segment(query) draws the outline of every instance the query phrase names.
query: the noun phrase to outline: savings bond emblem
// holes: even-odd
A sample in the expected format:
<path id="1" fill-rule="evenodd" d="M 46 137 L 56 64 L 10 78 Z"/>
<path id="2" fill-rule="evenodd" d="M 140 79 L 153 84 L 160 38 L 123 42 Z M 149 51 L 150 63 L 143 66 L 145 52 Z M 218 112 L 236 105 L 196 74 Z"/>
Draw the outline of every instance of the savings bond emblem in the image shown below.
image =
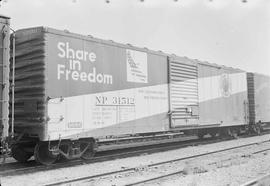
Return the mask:
<path id="1" fill-rule="evenodd" d="M 126 56 L 127 74 L 127 81 L 129 82 L 144 83 L 148 83 L 148 78 L 147 59 L 147 54 L 144 52 L 137 51 L 128 49 L 126 49 Z"/>
<path id="2" fill-rule="evenodd" d="M 224 97 L 229 97 L 231 94 L 231 83 L 229 74 L 222 74 L 220 77 L 220 85 L 221 95 Z"/>

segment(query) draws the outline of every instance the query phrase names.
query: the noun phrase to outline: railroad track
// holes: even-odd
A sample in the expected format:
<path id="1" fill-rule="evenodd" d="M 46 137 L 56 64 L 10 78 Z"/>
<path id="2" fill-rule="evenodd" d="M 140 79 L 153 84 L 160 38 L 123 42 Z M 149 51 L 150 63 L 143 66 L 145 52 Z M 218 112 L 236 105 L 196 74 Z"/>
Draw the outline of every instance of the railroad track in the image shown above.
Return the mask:
<path id="1" fill-rule="evenodd" d="M 181 175 L 183 176 L 187 173 L 183 170 L 179 170 L 181 171 L 170 172 L 169 174 L 166 174 L 159 176 L 148 179 L 143 180 L 136 182 L 126 184 L 126 186 L 132 186 L 149 183 L 152 182 L 157 181 L 162 179 L 172 177 L 170 176 Z M 270 175 L 257 179 L 250 182 L 242 186 L 269 186 L 270 182 Z M 253 152 L 252 154 L 256 154 L 268 151 L 270 151 L 270 148 L 267 148 L 265 149 Z M 201 156 L 212 154 L 214 154 L 212 153 L 206 153 Z M 267 183 L 269 185 L 260 185 L 263 183 Z M 227 151 L 226 150 L 226 149 L 223 150 L 219 152 Z M 227 149 L 229 150 L 236 149 L 234 148 L 230 148 L 232 149 Z M 199 157 L 200 156 L 198 156 L 195 156 L 193 157 L 190 158 Z M 219 151 L 215 152 L 214 153 L 219 153 L 217 152 Z M 187 159 L 191 159 L 189 158 L 187 158 Z M 269 142 L 268 140 L 267 142 Z M 245 147 L 244 145 L 243 147 Z"/>
<path id="2" fill-rule="evenodd" d="M 269 186 L 270 184 L 270 174 L 268 174 L 263 176 L 258 178 L 257 178 L 246 183 L 241 185 L 242 186 Z"/>
<path id="3" fill-rule="evenodd" d="M 200 140 L 196 138 L 191 138 L 187 141 L 174 141 L 170 143 L 166 143 L 144 146 L 132 147 L 124 149 L 125 148 L 106 151 L 102 151 L 98 152 L 94 158 L 90 160 L 86 160 L 76 159 L 78 160 L 60 162 L 49 166 L 41 165 L 37 164 L 33 159 L 28 162 L 23 164 L 18 162 L 13 162 L 0 165 L 0 176 L 7 176 L 24 174 L 41 171 L 50 170 L 61 168 L 70 167 L 80 165 L 106 161 L 121 158 L 136 156 L 143 154 L 149 154 L 153 153 L 160 152 L 182 148 L 189 146 L 194 146 L 207 144 L 216 143 L 224 140 L 225 139 L 217 139 L 207 138 L 203 140 Z M 227 138 L 226 140 L 231 140 L 231 138 Z"/>
<path id="4" fill-rule="evenodd" d="M 213 154 L 215 154 L 219 153 L 236 149 L 238 149 L 258 144 L 258 142 L 254 142 L 256 143 L 251 143 L 243 145 L 227 148 L 225 149 L 208 152 L 195 155 L 183 157 L 181 158 L 169 160 L 151 164 L 145 165 L 142 167 L 134 167 L 122 170 L 120 170 L 99 174 L 72 179 L 46 184 L 46 186 L 51 186 L 69 184 L 85 181 L 91 180 L 100 179 L 104 177 L 113 176 L 119 174 L 127 173 L 131 172 L 135 172 L 141 169 L 148 169 L 161 166 L 167 164 L 178 162 L 182 161 L 196 158 Z M 125 184 L 128 185 L 138 185 L 155 181 L 172 176 L 180 174 L 182 175 L 184 174 L 184 170 L 177 170 L 179 171 L 172 172 L 155 177 L 143 180 L 140 180 L 136 182 Z M 266 149 L 261 149 L 257 151 L 253 152 L 253 154 L 256 154 L 264 152 L 270 150 L 270 148 L 264 148 Z M 270 141 L 268 140 L 264 140 L 266 141 L 262 141 L 259 143 L 266 143 Z"/>

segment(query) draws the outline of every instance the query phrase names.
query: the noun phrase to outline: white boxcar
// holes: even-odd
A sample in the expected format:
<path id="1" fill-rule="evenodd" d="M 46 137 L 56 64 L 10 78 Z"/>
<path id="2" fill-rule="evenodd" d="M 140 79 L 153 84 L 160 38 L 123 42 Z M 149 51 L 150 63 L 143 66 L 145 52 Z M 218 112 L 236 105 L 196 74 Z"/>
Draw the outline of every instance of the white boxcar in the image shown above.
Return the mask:
<path id="1" fill-rule="evenodd" d="M 241 70 L 198 61 L 183 57 L 179 57 L 149 50 L 95 38 L 44 27 L 38 27 L 16 31 L 16 38 L 15 115 L 15 129 L 17 134 L 21 136 L 23 141 L 13 147 L 13 157 L 20 161 L 24 161 L 30 158 L 34 153 L 37 161 L 46 164 L 54 162 L 59 154 L 69 158 L 85 157 L 91 158 L 95 140 L 112 136 L 117 137 L 127 135 L 153 134 L 166 132 L 190 130 L 197 132 L 207 128 L 217 129 L 223 127 L 240 127 L 247 124 L 247 94 L 246 73 Z M 36 147 L 33 153 L 26 150 Z"/>

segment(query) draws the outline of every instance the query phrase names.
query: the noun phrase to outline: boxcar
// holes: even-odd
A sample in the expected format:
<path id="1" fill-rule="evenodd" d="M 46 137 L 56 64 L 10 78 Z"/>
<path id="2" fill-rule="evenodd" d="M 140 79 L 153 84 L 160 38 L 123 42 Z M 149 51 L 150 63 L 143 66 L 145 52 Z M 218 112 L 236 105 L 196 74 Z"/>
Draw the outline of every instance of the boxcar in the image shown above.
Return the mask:
<path id="1" fill-rule="evenodd" d="M 15 115 L 15 132 L 19 135 L 17 144 L 13 146 L 12 151 L 13 157 L 20 161 L 26 161 L 34 154 L 37 161 L 46 164 L 54 162 L 60 154 L 68 158 L 90 158 L 94 153 L 96 139 L 112 136 L 181 131 L 198 132 L 200 137 L 208 133 L 214 136 L 221 130 L 234 132 L 248 123 L 248 104 L 246 77 L 246 73 L 241 70 L 217 65 L 146 49 L 99 39 L 49 28 L 38 27 L 16 31 Z"/>

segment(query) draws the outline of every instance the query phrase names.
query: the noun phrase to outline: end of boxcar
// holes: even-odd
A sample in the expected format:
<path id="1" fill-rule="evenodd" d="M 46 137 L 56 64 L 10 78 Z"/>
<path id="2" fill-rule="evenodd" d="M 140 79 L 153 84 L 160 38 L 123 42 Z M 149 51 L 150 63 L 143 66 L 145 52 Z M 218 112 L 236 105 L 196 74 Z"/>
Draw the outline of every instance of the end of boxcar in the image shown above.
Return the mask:
<path id="1" fill-rule="evenodd" d="M 0 136 L 1 144 L 0 148 L 1 152 L 1 156 L 7 154 L 9 150 L 8 146 L 9 142 L 9 89 L 9 55 L 10 51 L 9 47 L 10 39 L 10 24 L 9 19 L 11 18 L 1 15 L 0 16 L 0 51 L 1 49 L 0 56 Z"/>

